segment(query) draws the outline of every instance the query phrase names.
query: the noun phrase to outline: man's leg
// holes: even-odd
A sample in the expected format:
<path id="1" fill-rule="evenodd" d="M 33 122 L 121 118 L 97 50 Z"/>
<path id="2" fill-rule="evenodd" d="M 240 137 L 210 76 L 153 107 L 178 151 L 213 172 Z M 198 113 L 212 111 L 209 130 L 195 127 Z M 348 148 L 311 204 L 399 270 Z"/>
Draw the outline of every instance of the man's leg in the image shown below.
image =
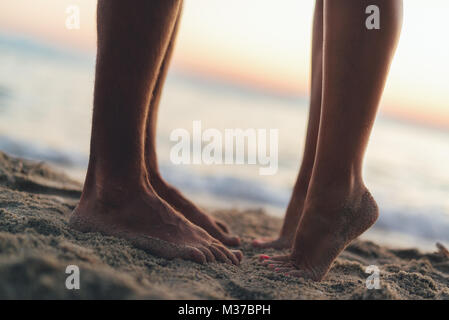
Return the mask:
<path id="1" fill-rule="evenodd" d="M 210 217 L 175 188 L 166 182 L 161 175 L 158 166 L 156 151 L 156 141 L 157 117 L 160 100 L 163 88 L 174 46 L 181 15 L 181 10 L 180 8 L 171 38 L 159 72 L 157 80 L 150 103 L 150 107 L 147 122 L 146 134 L 145 157 L 146 165 L 149 175 L 151 184 L 159 196 L 169 203 L 173 208 L 177 210 L 193 223 L 201 227 L 214 237 L 227 245 L 237 245 L 240 243 L 239 238 L 228 234 L 228 229 L 222 222 L 216 221 Z"/>
<path id="2" fill-rule="evenodd" d="M 98 5 L 98 44 L 90 159 L 85 183 L 80 202 L 71 217 L 70 226 L 82 231 L 94 231 L 125 238 L 135 245 L 157 255 L 168 258 L 182 258 L 201 263 L 218 260 L 238 264 L 241 257 L 241 252 L 232 253 L 199 227 L 191 223 L 158 196 L 150 185 L 144 159 L 144 147 L 145 127 L 150 97 L 169 42 L 179 8 L 179 1 L 135 0 L 131 1 L 113 0 L 99 0 Z"/>
<path id="3" fill-rule="evenodd" d="M 317 0 L 315 7 L 313 25 L 312 50 L 311 79 L 311 93 L 307 131 L 303 157 L 300 169 L 284 219 L 283 225 L 278 238 L 274 239 L 264 238 L 255 240 L 253 244 L 255 247 L 280 249 L 291 248 L 298 223 L 301 217 L 309 183 L 312 172 L 316 150 L 320 119 L 321 107 L 322 85 L 322 70 L 323 48 L 323 0 Z"/>
<path id="4" fill-rule="evenodd" d="M 358 1 L 336 0 L 324 0 L 324 43 L 322 111 L 316 157 L 302 217 L 298 226 L 291 255 L 275 257 L 264 262 L 279 271 L 295 276 L 310 277 L 315 280 L 322 280 L 334 260 L 349 243 L 369 228 L 378 218 L 378 207 L 362 180 L 362 162 L 386 79 L 399 37 L 402 18 L 402 0 L 362 0 Z M 366 9 L 370 4 L 380 7 L 381 25 L 379 30 L 369 30 L 365 27 Z"/>

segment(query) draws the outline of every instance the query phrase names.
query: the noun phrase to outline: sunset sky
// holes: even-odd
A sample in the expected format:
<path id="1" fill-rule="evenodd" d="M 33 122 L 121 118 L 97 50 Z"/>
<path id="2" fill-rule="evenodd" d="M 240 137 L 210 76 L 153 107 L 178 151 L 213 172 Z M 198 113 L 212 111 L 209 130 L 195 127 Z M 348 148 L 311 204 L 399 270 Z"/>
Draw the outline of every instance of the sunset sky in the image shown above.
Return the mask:
<path id="1" fill-rule="evenodd" d="M 314 0 L 284 0 L 277 2 L 266 0 L 185 0 L 182 22 L 173 64 L 174 68 L 198 72 L 227 79 L 236 83 L 253 85 L 283 93 L 306 95 L 308 90 L 311 26 Z M 392 66 L 384 97 L 382 110 L 386 113 L 449 128 L 449 40 L 447 42 L 449 5 L 448 0 L 404 0 L 404 26 L 398 50 Z M 0 2 L 0 33 L 27 36 L 47 43 L 93 53 L 95 49 L 95 14 L 96 0 L 15 0 Z M 66 9 L 69 5 L 79 5 L 81 12 L 81 27 L 78 31 L 65 29 Z"/>

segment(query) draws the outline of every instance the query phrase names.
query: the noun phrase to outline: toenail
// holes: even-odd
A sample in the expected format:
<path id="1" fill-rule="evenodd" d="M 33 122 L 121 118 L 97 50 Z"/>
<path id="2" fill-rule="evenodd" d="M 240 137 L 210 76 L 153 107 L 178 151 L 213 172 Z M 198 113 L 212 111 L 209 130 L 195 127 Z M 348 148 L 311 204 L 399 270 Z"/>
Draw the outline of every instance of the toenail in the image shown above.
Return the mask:
<path id="1" fill-rule="evenodd" d="M 260 258 L 263 259 L 270 259 L 270 257 L 266 255 L 260 255 Z"/>

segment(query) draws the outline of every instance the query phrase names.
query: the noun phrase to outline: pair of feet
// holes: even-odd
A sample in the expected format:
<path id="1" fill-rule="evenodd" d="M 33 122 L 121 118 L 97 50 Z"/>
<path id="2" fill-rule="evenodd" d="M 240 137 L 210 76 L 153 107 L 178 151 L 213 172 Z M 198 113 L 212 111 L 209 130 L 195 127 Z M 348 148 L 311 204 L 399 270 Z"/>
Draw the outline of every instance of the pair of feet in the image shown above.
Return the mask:
<path id="1" fill-rule="evenodd" d="M 260 255 L 261 262 L 269 268 L 288 276 L 310 278 L 316 281 L 322 280 L 339 254 L 356 238 L 374 224 L 378 216 L 378 206 L 369 192 L 362 184 L 358 187 L 352 187 L 347 191 L 343 188 L 322 189 L 306 196 L 299 194 L 293 196 L 289 209 L 286 215 L 280 236 L 276 239 L 263 238 L 254 240 L 253 246 L 260 248 L 291 249 L 290 254 L 271 257 L 264 255 Z"/>
<path id="2" fill-rule="evenodd" d="M 70 219 L 70 225 L 76 229 L 86 232 L 94 231 L 126 239 L 136 246 L 146 250 L 153 254 L 169 259 L 180 258 L 200 263 L 220 261 L 239 265 L 243 254 L 237 250 L 230 250 L 222 244 L 237 245 L 241 242 L 237 237 L 231 236 L 223 223 L 212 219 L 155 174 L 153 180 L 143 178 L 141 182 L 127 185 L 122 183 L 116 184 L 87 183 L 80 202 Z M 378 216 L 378 208 L 369 191 L 360 183 L 358 187 L 323 188 L 302 197 L 295 193 L 292 200 L 295 210 L 287 215 L 281 235 L 277 240 L 255 240 L 254 246 L 265 248 L 272 247 L 278 249 L 291 248 L 291 254 L 272 257 L 261 255 L 263 263 L 278 272 L 293 276 L 304 277 L 319 281 L 325 276 L 334 260 L 347 245 L 374 224 Z"/>
<path id="3" fill-rule="evenodd" d="M 232 246 L 241 244 L 239 238 L 231 235 L 225 224 L 210 217 L 182 195 L 179 191 L 168 184 L 158 175 L 153 175 L 151 180 L 143 177 L 140 182 L 126 183 L 101 183 L 102 178 L 92 183 L 87 181 L 80 202 L 73 212 L 69 222 L 70 226 L 80 231 L 87 232 L 97 232 L 126 239 L 135 246 L 143 249 L 153 254 L 167 259 L 180 258 L 200 263 L 213 262 L 217 261 L 239 265 L 243 257 L 241 252 L 237 250 L 229 250 L 224 244 Z"/>

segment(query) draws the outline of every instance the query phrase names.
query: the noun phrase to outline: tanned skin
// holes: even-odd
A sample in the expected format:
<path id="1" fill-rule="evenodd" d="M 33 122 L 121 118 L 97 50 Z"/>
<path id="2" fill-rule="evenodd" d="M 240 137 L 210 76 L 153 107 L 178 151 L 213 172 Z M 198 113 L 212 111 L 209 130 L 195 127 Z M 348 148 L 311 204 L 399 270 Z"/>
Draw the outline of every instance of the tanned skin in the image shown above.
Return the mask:
<path id="1" fill-rule="evenodd" d="M 263 238 L 254 240 L 253 245 L 260 248 L 271 248 L 280 249 L 291 248 L 300 217 L 301 217 L 309 183 L 312 173 L 316 150 L 320 122 L 321 108 L 322 84 L 323 35 L 323 0 L 317 0 L 315 6 L 313 23 L 312 44 L 311 79 L 311 93 L 307 129 L 305 144 L 302 161 L 298 176 L 296 180 L 291 198 L 287 208 L 280 233 L 278 237 L 274 239 L 270 238 Z"/>
<path id="2" fill-rule="evenodd" d="M 403 0 L 361 0 L 357 1 L 337 0 L 317 1 L 316 10 L 323 10 L 322 85 L 321 113 L 313 166 L 304 202 L 298 201 L 296 214 L 286 215 L 293 222 L 298 221 L 290 254 L 272 257 L 261 256 L 264 264 L 278 272 L 292 276 L 308 278 L 318 281 L 324 278 L 336 258 L 347 245 L 373 225 L 379 215 L 377 205 L 365 185 L 362 176 L 363 159 L 389 69 L 399 38 L 402 21 Z M 370 4 L 380 7 L 381 25 L 379 30 L 368 30 L 365 26 L 366 15 L 365 10 Z M 266 246 L 287 247 L 288 243 L 283 246 L 276 246 L 276 242 L 259 242 Z M 312 81 L 312 96 L 319 85 Z M 302 199 L 304 195 L 294 195 L 291 202 L 295 202 L 294 198 Z M 287 236 L 281 233 L 281 238 L 292 239 L 291 235 Z M 314 138 L 310 133 L 307 138 Z"/>
<path id="3" fill-rule="evenodd" d="M 219 261 L 238 265 L 242 257 L 241 252 L 228 250 L 223 244 L 203 229 L 186 218 L 191 213 L 179 212 L 158 194 L 151 182 L 152 164 L 154 149 L 154 136 L 148 138 L 148 122 L 155 122 L 155 116 L 150 116 L 150 109 L 157 105 L 169 57 L 181 6 L 181 1 L 177 0 L 99 0 L 97 9 L 98 43 L 90 156 L 87 174 L 81 198 L 69 221 L 72 227 L 85 232 L 97 232 L 124 238 L 136 246 L 156 255 L 167 258 L 180 258 L 200 263 Z M 195 222 L 207 226 L 200 218 Z M 211 225 L 218 225 L 212 220 Z M 216 230 L 209 230 L 212 235 Z"/>
<path id="4" fill-rule="evenodd" d="M 156 150 L 156 140 L 157 118 L 160 100 L 168 69 L 172 54 L 180 20 L 182 8 L 178 12 L 174 29 L 171 36 L 170 42 L 162 63 L 150 103 L 149 111 L 147 119 L 145 154 L 146 167 L 149 174 L 151 184 L 159 196 L 169 203 L 172 207 L 185 216 L 188 220 L 201 227 L 218 240 L 227 245 L 235 246 L 240 244 L 239 238 L 229 234 L 229 229 L 223 222 L 215 220 L 208 216 L 204 211 L 189 200 L 177 189 L 165 181 L 160 173 L 158 165 Z"/>

